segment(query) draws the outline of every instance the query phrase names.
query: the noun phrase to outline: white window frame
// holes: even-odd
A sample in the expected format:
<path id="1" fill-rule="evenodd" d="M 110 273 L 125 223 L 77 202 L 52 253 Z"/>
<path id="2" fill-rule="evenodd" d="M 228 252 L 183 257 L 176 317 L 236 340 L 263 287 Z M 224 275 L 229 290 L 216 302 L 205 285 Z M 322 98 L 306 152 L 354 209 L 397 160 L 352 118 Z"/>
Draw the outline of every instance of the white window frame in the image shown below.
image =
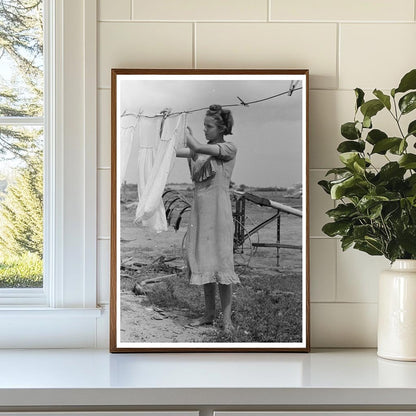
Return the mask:
<path id="1" fill-rule="evenodd" d="M 44 266 L 45 281 L 43 289 L 11 289 L 0 293 L 0 348 L 67 347 L 97 347 L 97 324 L 100 311 L 96 304 L 96 114 L 96 46 L 97 0 L 45 0 L 45 69 L 45 109 L 45 137 L 55 138 L 45 140 L 45 202 L 44 210 L 45 224 L 45 253 Z"/>

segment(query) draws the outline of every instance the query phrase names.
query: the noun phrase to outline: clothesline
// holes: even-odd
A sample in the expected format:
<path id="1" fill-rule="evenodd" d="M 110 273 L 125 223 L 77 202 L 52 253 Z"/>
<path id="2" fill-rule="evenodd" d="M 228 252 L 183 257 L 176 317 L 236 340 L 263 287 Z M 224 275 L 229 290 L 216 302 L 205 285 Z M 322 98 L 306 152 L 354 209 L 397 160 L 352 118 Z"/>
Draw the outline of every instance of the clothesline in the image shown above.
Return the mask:
<path id="1" fill-rule="evenodd" d="M 272 96 L 252 101 L 248 102 L 243 101 L 240 97 L 237 96 L 240 102 L 238 103 L 221 105 L 221 107 L 228 107 L 247 106 L 272 99 L 283 95 L 287 95 L 291 96 L 294 91 L 301 90 L 302 87 L 295 88 L 297 81 L 294 85 L 289 88 L 289 90 Z M 171 113 L 165 110 L 158 114 L 152 115 L 154 116 L 144 115 L 139 112 L 138 114 L 123 112 L 121 117 L 132 116 L 137 118 L 140 117 L 152 118 L 161 117 L 168 117 L 178 115 L 185 113 L 189 114 L 195 112 L 209 109 L 209 107 L 205 107 L 201 108 L 184 111 Z"/>

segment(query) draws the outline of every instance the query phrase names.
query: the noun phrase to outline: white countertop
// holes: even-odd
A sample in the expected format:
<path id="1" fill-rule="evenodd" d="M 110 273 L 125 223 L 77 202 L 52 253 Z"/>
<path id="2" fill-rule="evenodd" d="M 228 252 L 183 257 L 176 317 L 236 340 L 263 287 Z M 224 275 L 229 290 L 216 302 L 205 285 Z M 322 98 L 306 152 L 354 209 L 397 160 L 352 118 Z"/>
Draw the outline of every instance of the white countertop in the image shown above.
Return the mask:
<path id="1" fill-rule="evenodd" d="M 310 353 L 165 353 L 111 354 L 103 350 L 0 350 L 0 407 L 33 406 L 88 406 L 92 405 L 109 406 L 195 405 L 265 405 L 286 406 L 318 404 L 323 405 L 416 405 L 416 363 L 397 362 L 378 358 L 375 350 L 335 350 L 316 350 Z"/>

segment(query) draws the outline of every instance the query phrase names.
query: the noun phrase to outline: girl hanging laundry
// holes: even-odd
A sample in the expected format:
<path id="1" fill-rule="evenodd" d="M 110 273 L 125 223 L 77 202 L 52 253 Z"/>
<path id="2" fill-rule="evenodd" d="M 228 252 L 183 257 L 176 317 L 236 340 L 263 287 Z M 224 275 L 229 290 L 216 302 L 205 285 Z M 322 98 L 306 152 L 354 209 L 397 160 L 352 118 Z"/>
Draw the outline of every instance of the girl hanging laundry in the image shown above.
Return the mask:
<path id="1" fill-rule="evenodd" d="M 207 143 L 203 144 L 195 139 L 190 128 L 187 128 L 186 137 L 188 148 L 177 149 L 176 156 L 188 158 L 192 179 L 194 183 L 194 196 L 188 228 L 186 250 L 190 283 L 196 285 L 203 285 L 205 301 L 205 313 L 203 317 L 193 322 L 194 326 L 212 324 L 215 318 L 215 291 L 218 283 L 223 319 L 223 330 L 230 334 L 233 330 L 231 315 L 232 283 L 239 283 L 239 279 L 234 270 L 233 251 L 233 236 L 234 230 L 231 203 L 229 193 L 229 187 L 237 150 L 234 143 L 224 141 L 224 136 L 232 133 L 233 119 L 230 111 L 225 109 L 218 105 L 211 105 L 208 110 L 204 121 L 204 132 Z"/>

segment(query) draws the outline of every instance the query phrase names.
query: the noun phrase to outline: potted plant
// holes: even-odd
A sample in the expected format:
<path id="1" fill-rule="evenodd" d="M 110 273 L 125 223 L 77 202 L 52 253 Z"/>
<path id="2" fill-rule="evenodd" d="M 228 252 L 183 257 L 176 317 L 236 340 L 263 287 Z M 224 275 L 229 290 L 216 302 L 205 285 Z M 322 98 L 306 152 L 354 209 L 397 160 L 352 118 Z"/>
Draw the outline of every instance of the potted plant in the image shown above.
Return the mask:
<path id="1" fill-rule="evenodd" d="M 388 95 L 376 88 L 373 92 L 374 97 L 366 101 L 364 91 L 359 88 L 355 89 L 356 98 L 354 119 L 341 125 L 341 134 L 345 140 L 340 143 L 337 149 L 342 166 L 328 170 L 327 175 L 334 174 L 336 179 L 319 181 L 319 185 L 337 202 L 337 206 L 326 213 L 333 220 L 322 227 L 324 233 L 331 237 L 340 236 L 343 251 L 351 247 L 370 254 L 383 256 L 391 261 L 391 269 L 382 273 L 379 282 L 379 304 L 378 355 L 385 358 L 416 361 L 416 156 L 415 152 L 416 120 L 409 121 L 409 114 L 416 109 L 416 69 L 413 69 L 402 78 L 397 88 L 393 88 Z M 395 132 L 384 132 L 373 126 L 373 117 L 381 111 L 388 112 L 395 122 Z M 375 163 L 375 158 L 385 158 L 385 164 Z"/>

